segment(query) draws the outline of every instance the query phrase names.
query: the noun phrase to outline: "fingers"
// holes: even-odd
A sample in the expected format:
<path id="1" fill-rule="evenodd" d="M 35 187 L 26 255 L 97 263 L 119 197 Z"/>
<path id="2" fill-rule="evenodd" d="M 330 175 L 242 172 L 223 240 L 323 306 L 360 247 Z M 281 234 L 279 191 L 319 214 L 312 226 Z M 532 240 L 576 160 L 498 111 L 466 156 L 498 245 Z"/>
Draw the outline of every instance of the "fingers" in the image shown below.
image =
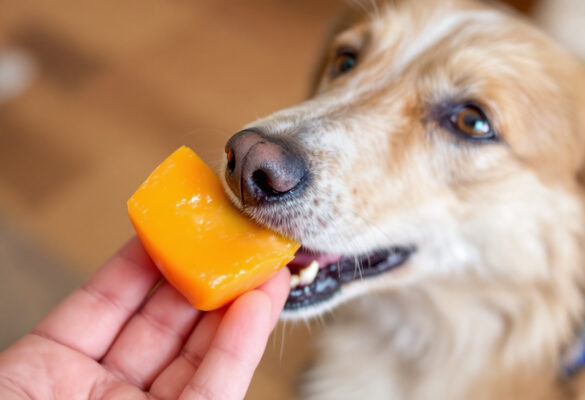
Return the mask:
<path id="1" fill-rule="evenodd" d="M 288 271 L 280 271 L 275 277 L 258 289 L 247 293 L 238 298 L 228 309 L 218 328 L 215 336 L 199 368 L 178 399 L 188 400 L 201 398 L 206 399 L 219 399 L 234 400 L 244 398 L 254 372 L 264 351 L 268 337 L 276 322 L 278 314 L 281 310 L 289 290 Z"/>
<path id="2" fill-rule="evenodd" d="M 100 359 L 106 352 L 122 327 L 143 302 L 149 292 L 160 278 L 160 274 L 140 244 L 137 238 L 133 238 L 82 287 L 71 294 L 64 300 L 35 328 L 34 333 L 44 336 L 83 353 L 94 359 Z"/>
<path id="3" fill-rule="evenodd" d="M 216 334 L 218 328 L 227 309 L 223 308 L 205 314 L 200 321 L 177 358 L 157 377 L 150 389 L 150 393 L 156 398 L 162 400 L 177 399 L 199 368 Z M 265 292 L 276 306 L 271 308 L 268 318 L 273 326 L 283 305 L 289 286 L 289 272 L 285 271 L 278 274 L 258 289 Z"/>
<path id="4" fill-rule="evenodd" d="M 271 306 L 269 298 L 265 293 L 258 291 L 253 291 L 245 294 L 235 301 L 227 312 L 209 349 L 199 368 L 179 398 L 184 400 L 199 399 L 242 399 L 247 389 L 253 372 L 263 352 L 266 340 L 270 331 L 270 322 Z"/>
<path id="5" fill-rule="evenodd" d="M 200 313 L 189 304 L 186 299 L 165 281 L 135 316 L 127 324 L 103 359 L 102 364 L 113 373 L 140 388 L 148 388 L 155 378 L 177 355 L 188 335 L 193 328 Z"/>
<path id="6" fill-rule="evenodd" d="M 272 315 L 271 313 L 272 329 L 276 324 L 289 293 L 290 285 L 290 272 L 288 268 L 284 268 L 275 273 L 273 277 L 258 288 L 257 289 L 265 292 L 270 297 L 272 304 Z"/>
<path id="7" fill-rule="evenodd" d="M 200 321 L 177 358 L 164 370 L 154 382 L 150 389 L 150 393 L 154 398 L 162 400 L 173 400 L 177 399 L 200 365 L 207 350 L 227 309 L 223 308 L 205 314 Z"/>

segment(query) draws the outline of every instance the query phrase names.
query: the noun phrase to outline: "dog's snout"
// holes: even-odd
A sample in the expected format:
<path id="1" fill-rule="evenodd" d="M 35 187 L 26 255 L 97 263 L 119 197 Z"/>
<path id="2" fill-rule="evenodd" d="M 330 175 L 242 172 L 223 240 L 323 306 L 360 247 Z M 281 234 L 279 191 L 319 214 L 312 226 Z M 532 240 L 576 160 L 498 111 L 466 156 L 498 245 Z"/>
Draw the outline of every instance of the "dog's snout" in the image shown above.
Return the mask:
<path id="1" fill-rule="evenodd" d="M 269 138 L 257 130 L 244 130 L 234 135 L 226 144 L 227 166 L 225 174 L 226 180 L 233 193 L 240 198 L 244 205 L 256 205 L 264 201 L 273 201 L 281 199 L 285 195 L 298 194 L 298 190 L 306 175 L 305 165 L 301 157 L 282 141 Z"/>

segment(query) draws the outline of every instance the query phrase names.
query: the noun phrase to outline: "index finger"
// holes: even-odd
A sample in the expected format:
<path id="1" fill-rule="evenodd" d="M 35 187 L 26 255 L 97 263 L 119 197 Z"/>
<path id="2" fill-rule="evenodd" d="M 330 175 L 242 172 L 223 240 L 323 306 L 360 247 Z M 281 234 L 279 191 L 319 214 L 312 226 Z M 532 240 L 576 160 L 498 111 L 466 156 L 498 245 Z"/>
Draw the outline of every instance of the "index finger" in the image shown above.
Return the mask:
<path id="1" fill-rule="evenodd" d="M 136 237 L 125 244 L 88 282 L 64 299 L 32 332 L 81 352 L 94 359 L 100 359 L 106 352 L 122 327 L 141 305 L 150 291 L 160 278 L 160 274 Z"/>
<path id="2" fill-rule="evenodd" d="M 268 337 L 273 328 L 282 309 L 289 291 L 289 274 L 285 268 L 275 275 L 269 282 L 257 289 L 247 293 L 238 298 L 228 309 L 217 330 L 216 335 L 203 359 L 199 368 L 180 396 L 179 400 L 206 399 L 224 399 L 229 400 L 242 399 L 245 395 L 255 370 L 263 354 Z"/>

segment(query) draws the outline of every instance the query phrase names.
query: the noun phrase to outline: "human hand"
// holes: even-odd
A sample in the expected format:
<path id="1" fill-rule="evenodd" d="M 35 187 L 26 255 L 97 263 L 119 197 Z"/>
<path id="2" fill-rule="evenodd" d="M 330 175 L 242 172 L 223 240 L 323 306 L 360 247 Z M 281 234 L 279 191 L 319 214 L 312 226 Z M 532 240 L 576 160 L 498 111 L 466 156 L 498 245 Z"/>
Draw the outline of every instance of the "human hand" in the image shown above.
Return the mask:
<path id="1" fill-rule="evenodd" d="M 289 278 L 286 267 L 259 288 L 244 294 L 227 307 L 206 313 L 196 310 L 173 288 L 165 281 L 151 296 L 147 295 L 161 278 L 160 274 L 137 240 L 133 238 L 84 285 L 66 298 L 30 333 L 0 354 L 0 398 L 5 399 L 169 399 L 242 399 L 245 394 L 288 293 Z"/>

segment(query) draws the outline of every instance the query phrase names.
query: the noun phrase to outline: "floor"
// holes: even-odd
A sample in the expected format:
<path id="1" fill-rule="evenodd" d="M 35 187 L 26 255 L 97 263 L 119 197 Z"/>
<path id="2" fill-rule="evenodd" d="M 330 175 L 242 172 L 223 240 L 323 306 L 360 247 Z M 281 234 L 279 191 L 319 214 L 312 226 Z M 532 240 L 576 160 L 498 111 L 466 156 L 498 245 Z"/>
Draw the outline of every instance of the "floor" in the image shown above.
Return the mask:
<path id="1" fill-rule="evenodd" d="M 334 15 L 340 0 L 235 0 L 193 1 L 125 0 L 113 2 L 85 2 L 61 0 L 57 3 L 32 0 L 0 0 L 0 205 L 0 350 L 29 329 L 57 302 L 109 257 L 133 233 L 125 211 L 125 200 L 160 160 L 183 143 L 193 147 L 210 165 L 217 167 L 226 139 L 248 121 L 303 99 L 308 90 L 307 84 L 328 23 Z M 302 325 L 278 327 L 249 392 L 248 399 L 286 399 L 292 397 L 293 377 L 306 362 L 312 336 L 319 327 Z"/>

